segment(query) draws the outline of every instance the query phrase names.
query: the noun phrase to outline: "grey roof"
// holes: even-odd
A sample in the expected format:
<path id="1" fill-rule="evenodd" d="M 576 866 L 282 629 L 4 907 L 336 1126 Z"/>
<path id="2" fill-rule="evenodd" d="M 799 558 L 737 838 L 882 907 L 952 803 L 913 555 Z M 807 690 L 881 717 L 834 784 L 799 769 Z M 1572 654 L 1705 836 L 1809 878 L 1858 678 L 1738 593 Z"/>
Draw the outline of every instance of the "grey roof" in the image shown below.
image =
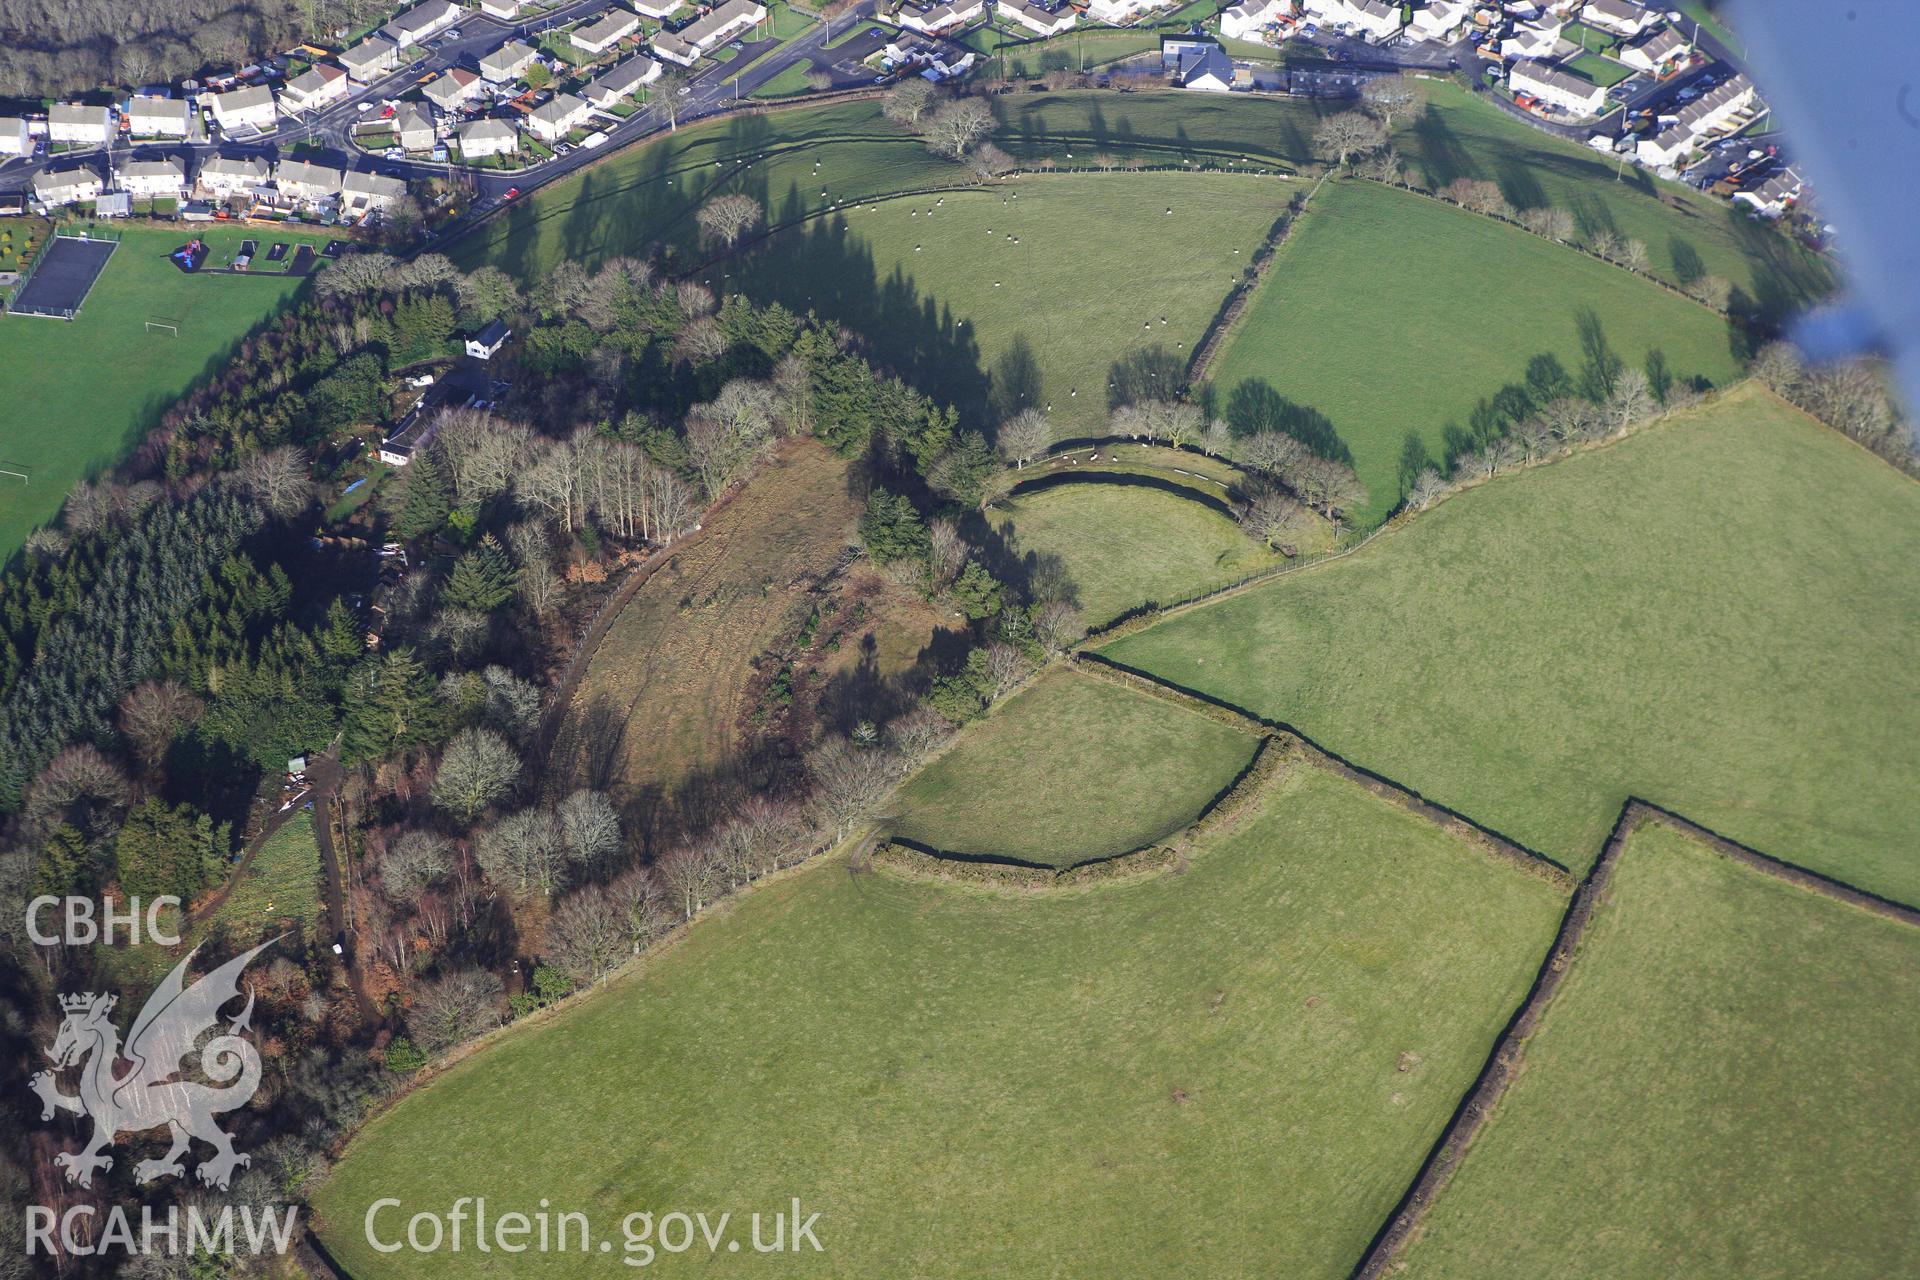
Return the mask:
<path id="1" fill-rule="evenodd" d="M 169 177 L 184 183 L 185 177 L 183 166 L 176 160 L 163 158 L 156 160 L 137 160 L 128 162 L 118 166 L 121 178 L 146 177 Z"/>
<path id="2" fill-rule="evenodd" d="M 87 125 L 105 128 L 108 122 L 108 113 L 105 107 L 89 106 L 81 104 L 55 103 L 49 109 L 48 117 L 50 126 Z"/>
<path id="3" fill-rule="evenodd" d="M 269 170 L 267 162 L 262 158 L 254 156 L 243 156 L 235 157 L 216 155 L 202 164 L 199 175 L 204 179 L 210 176 L 221 177 L 230 176 L 257 183 L 266 181 Z"/>
<path id="4" fill-rule="evenodd" d="M 190 104 L 183 99 L 173 99 L 142 97 L 133 97 L 129 104 L 129 117 L 135 123 L 145 120 L 177 123 L 184 126 L 190 117 Z"/>
<path id="5" fill-rule="evenodd" d="M 763 8 L 756 0 L 729 0 L 677 33 L 682 40 L 697 47 L 723 29 Z"/>
<path id="6" fill-rule="evenodd" d="M 1670 26 L 1636 38 L 1627 47 L 1644 53 L 1657 62 L 1665 60 L 1688 45 L 1686 38 Z"/>
<path id="7" fill-rule="evenodd" d="M 379 35 L 373 35 L 339 55 L 339 61 L 351 71 L 372 65 L 397 54 L 397 45 L 391 40 Z"/>
<path id="8" fill-rule="evenodd" d="M 550 101 L 535 109 L 531 114 L 532 119 L 548 125 L 558 126 L 570 117 L 588 110 L 590 105 L 582 99 L 569 93 L 561 93 L 555 95 Z"/>
<path id="9" fill-rule="evenodd" d="M 1639 21 L 1647 15 L 1646 7 L 1631 0 L 1588 0 L 1585 9 L 1592 9 L 1623 23 Z"/>
<path id="10" fill-rule="evenodd" d="M 518 131 L 510 121 L 499 119 L 483 119 L 460 125 L 456 132 L 462 147 L 473 141 L 490 141 L 517 138 Z"/>
<path id="11" fill-rule="evenodd" d="M 342 185 L 343 173 L 342 169 L 296 160 L 280 161 L 275 170 L 276 183 L 284 187 L 293 184 L 337 192 Z"/>
<path id="12" fill-rule="evenodd" d="M 61 191 L 91 180 L 97 184 L 100 180 L 98 173 L 88 167 L 57 171 L 40 171 L 33 176 L 33 186 L 36 193 Z"/>
<path id="13" fill-rule="evenodd" d="M 342 188 L 347 194 L 368 195 L 390 198 L 396 198 L 406 193 L 406 183 L 399 178 L 370 172 L 348 172 L 345 177 Z"/>
<path id="14" fill-rule="evenodd" d="M 1516 64 L 1512 74 L 1513 78 L 1523 76 L 1537 84 L 1549 85 L 1563 92 L 1589 98 L 1601 90 L 1597 84 L 1555 67 L 1526 63 Z"/>
<path id="15" fill-rule="evenodd" d="M 332 83 L 345 77 L 346 73 L 342 68 L 324 63 L 316 63 L 305 72 L 289 81 L 287 85 L 288 90 L 305 95 L 309 95 L 319 92 Z"/>
<path id="16" fill-rule="evenodd" d="M 382 33 L 394 38 L 401 34 L 412 36 L 435 27 L 446 20 L 450 14 L 457 14 L 459 7 L 446 0 L 426 0 L 428 1 L 397 16 L 382 28 Z"/>
<path id="17" fill-rule="evenodd" d="M 1752 84 L 1744 74 L 1736 74 L 1733 78 L 1707 93 L 1677 113 L 1679 126 L 1691 132 L 1697 131 L 1703 120 L 1749 90 Z"/>
<path id="18" fill-rule="evenodd" d="M 434 123 L 431 113 L 420 104 L 409 102 L 401 104 L 392 121 L 394 132 L 402 134 L 421 129 L 432 130 Z"/>
<path id="19" fill-rule="evenodd" d="M 253 109 L 263 105 L 272 105 L 274 100 L 271 88 L 263 84 L 242 87 L 228 92 L 213 95 L 216 113 L 223 111 L 235 112 Z"/>
<path id="20" fill-rule="evenodd" d="M 533 48 L 520 41 L 510 41 L 481 58 L 479 64 L 483 72 L 496 68 L 503 72 L 517 65 L 523 65 L 535 55 Z"/>
<path id="21" fill-rule="evenodd" d="M 587 87 L 589 93 L 599 92 L 625 96 L 631 95 L 653 71 L 657 65 L 654 60 L 643 55 L 637 55 L 622 62 L 591 82 Z"/>
<path id="22" fill-rule="evenodd" d="M 574 42 L 604 43 L 629 32 L 638 27 L 638 17 L 630 11 L 616 7 L 608 10 L 599 18 L 587 25 L 576 29 L 570 34 Z"/>

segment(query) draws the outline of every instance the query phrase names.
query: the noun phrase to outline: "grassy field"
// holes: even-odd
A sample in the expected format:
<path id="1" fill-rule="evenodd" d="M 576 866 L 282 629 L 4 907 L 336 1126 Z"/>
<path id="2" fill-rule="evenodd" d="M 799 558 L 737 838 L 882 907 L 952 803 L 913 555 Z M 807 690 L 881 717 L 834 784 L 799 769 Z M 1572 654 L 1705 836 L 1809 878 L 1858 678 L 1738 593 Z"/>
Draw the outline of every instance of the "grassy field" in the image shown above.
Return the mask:
<path id="1" fill-rule="evenodd" d="M 1633 69 L 1610 58 L 1593 53 L 1583 53 L 1567 61 L 1564 66 L 1589 81 L 1605 88 L 1610 88 L 1635 74 Z"/>
<path id="2" fill-rule="evenodd" d="M 744 261 L 727 260 L 706 274 L 713 284 L 837 319 L 865 336 L 877 359 L 929 394 L 959 407 L 966 422 L 994 421 L 1005 407 L 1045 407 L 1059 439 L 1106 434 L 1112 366 L 1158 347 L 1180 368 L 1296 188 L 1290 183 L 1220 174 L 1065 174 L 1033 176 L 993 187 L 873 202 L 796 227 L 771 239 Z"/>
<path id="3" fill-rule="evenodd" d="M 1739 375 L 1726 323 L 1712 312 L 1604 263 L 1514 227 L 1419 196 L 1368 182 L 1337 182 L 1319 189 L 1209 373 L 1220 406 L 1234 424 L 1271 420 L 1280 400 L 1324 414 L 1369 490 L 1372 501 L 1354 516 L 1361 525 L 1374 524 L 1396 506 L 1410 480 L 1400 462 L 1410 432 L 1435 460 L 1447 456 L 1451 436 L 1466 440 L 1474 406 L 1508 383 L 1523 383 L 1530 358 L 1551 353 L 1576 381 L 1583 371 L 1583 317 L 1595 317 L 1614 355 L 1637 368 L 1657 349 L 1676 378 L 1700 376 L 1720 385 Z"/>
<path id="4" fill-rule="evenodd" d="M 1072 597 L 1088 626 L 1098 626 L 1142 604 L 1174 602 L 1245 577 L 1284 561 L 1251 539 L 1224 514 L 1194 499 L 1156 489 L 1113 484 L 1077 483 L 1028 493 L 1005 500 L 992 511 L 992 524 L 1007 542 L 1007 552 L 1024 562 L 1059 563 L 1073 586 Z"/>
<path id="5" fill-rule="evenodd" d="M 820 600 L 813 590 L 849 546 L 863 499 L 855 494 L 848 463 L 810 439 L 793 441 L 684 547 L 636 592 L 596 650 L 577 692 L 556 753 L 557 771 L 577 785 L 620 784 L 624 796 L 648 807 L 665 797 L 696 807 L 710 788 L 717 795 L 736 782 L 744 716 L 751 713 L 756 659 L 798 627 Z M 862 595 L 877 627 L 874 656 L 846 654 L 866 668 L 843 679 L 849 698 L 898 676 L 916 661 L 932 629 L 921 612 L 910 635 L 884 623 L 900 611 L 882 607 L 887 593 L 876 584 Z"/>
<path id="6" fill-rule="evenodd" d="M 1257 743 L 1253 736 L 1153 697 L 1066 671 L 1054 671 L 999 707 L 949 751 L 907 783 L 897 798 L 896 834 L 948 852 L 996 855 L 1058 867 L 1120 854 L 1166 837 L 1191 821 L 1249 763 Z"/>
<path id="7" fill-rule="evenodd" d="M 184 948 L 190 948 L 223 931 L 236 949 L 252 945 L 275 933 L 286 933 L 284 952 L 295 955 L 320 926 L 320 859 L 310 813 L 297 812 L 261 846 L 250 867 L 233 882 L 231 892 L 206 919 L 181 930 L 178 911 L 163 914 L 163 929 L 181 934 Z M 129 970 L 155 980 L 177 962 L 181 951 L 144 944 L 122 952 Z"/>
<path id="8" fill-rule="evenodd" d="M 231 345 L 299 289 L 300 280 L 262 271 L 245 276 L 181 274 L 166 255 L 196 234 L 211 247 L 209 264 L 223 264 L 245 239 L 322 244 L 327 237 L 256 228 L 182 229 L 130 227 L 73 323 L 32 316 L 0 315 L 0 402 L 18 407 L 22 430 L 4 433 L 0 461 L 29 468 L 31 483 L 0 476 L 0 560 L 10 555 L 34 528 L 54 517 L 73 483 L 117 461 L 173 403 L 225 357 Z M 178 337 L 145 328 L 150 319 L 178 325 Z"/>
<path id="9" fill-rule="evenodd" d="M 1465 492 L 1345 560 L 1192 611 L 1107 647 L 1111 657 L 1296 726 L 1326 746 L 1578 869 L 1589 864 L 1628 794 L 1651 800 L 1771 854 L 1904 901 L 1920 902 L 1920 863 L 1912 854 L 1920 807 L 1909 764 L 1920 741 L 1910 709 L 1920 702 L 1920 579 L 1888 569 L 1920 558 L 1920 485 L 1758 391 L 1744 389 L 1618 444 Z"/>
<path id="10" fill-rule="evenodd" d="M 708 1212 L 786 1209 L 791 1196 L 818 1213 L 822 1253 L 659 1256 L 652 1269 L 671 1274 L 966 1277 L 1279 1274 L 1301 1280 L 1344 1277 L 1424 1155 L 1530 981 L 1562 908 L 1561 896 L 1333 777 L 1303 770 L 1176 875 L 1086 892 L 1014 897 L 847 871 L 836 859 L 763 886 L 694 926 L 682 942 L 545 1026 L 507 1035 L 369 1124 L 315 1201 L 326 1244 L 358 1280 L 525 1274 L 612 1276 L 629 1270 L 612 1257 L 375 1253 L 361 1226 L 374 1198 L 399 1197 L 405 1207 L 378 1220 L 381 1233 L 410 1213 L 485 1194 L 490 1214 L 539 1204 L 586 1211 L 619 1249 L 618 1218 L 634 1210 Z"/>
<path id="11" fill-rule="evenodd" d="M 1528 1047 L 1525 1069 L 1434 1208 L 1402 1274 L 1410 1279 L 1527 1275 L 1624 1280 L 1713 1275 L 1765 1280 L 1913 1275 L 1920 1266 L 1920 1148 L 1899 1138 L 1920 1128 L 1920 1094 L 1911 1086 L 1920 1050 L 1920 931 L 1806 892 L 1715 854 L 1666 827 L 1654 827 L 1633 837 L 1564 987 Z"/>
<path id="12" fill-rule="evenodd" d="M 1823 261 L 1723 203 L 1630 167 L 1626 172 L 1585 146 L 1542 133 L 1456 86 L 1431 83 L 1429 111 L 1396 128 L 1392 143 L 1422 184 L 1436 189 L 1460 177 L 1495 180 L 1516 208 L 1552 205 L 1570 210 L 1583 236 L 1605 228 L 1648 245 L 1652 272 L 1677 284 L 1707 273 L 1725 277 L 1770 317 L 1779 318 L 1832 288 L 1832 274 Z M 1225 163 L 1300 169 L 1318 166 L 1311 141 L 1320 108 L 1311 101 L 1256 99 L 1232 95 L 1074 91 L 995 99 L 1002 123 L 999 145 L 1029 161 L 1059 160 L 1067 149 L 1145 163 Z M 1463 277 L 1463 288 L 1485 284 L 1484 275 Z"/>

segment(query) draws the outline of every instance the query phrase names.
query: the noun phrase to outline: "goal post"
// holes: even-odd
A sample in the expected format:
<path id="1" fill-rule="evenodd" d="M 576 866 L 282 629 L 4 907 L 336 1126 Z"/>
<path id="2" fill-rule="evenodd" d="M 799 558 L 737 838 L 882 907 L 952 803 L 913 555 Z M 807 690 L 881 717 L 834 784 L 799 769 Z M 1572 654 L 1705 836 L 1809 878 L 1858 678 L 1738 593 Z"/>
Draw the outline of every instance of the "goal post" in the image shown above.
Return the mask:
<path id="1" fill-rule="evenodd" d="M 149 333 L 159 332 L 175 338 L 179 336 L 177 323 L 168 321 L 156 320 L 146 320 L 144 329 Z"/>
<path id="2" fill-rule="evenodd" d="M 9 480 L 16 480 L 23 485 L 30 485 L 30 468 L 23 464 L 0 460 L 0 479 Z"/>

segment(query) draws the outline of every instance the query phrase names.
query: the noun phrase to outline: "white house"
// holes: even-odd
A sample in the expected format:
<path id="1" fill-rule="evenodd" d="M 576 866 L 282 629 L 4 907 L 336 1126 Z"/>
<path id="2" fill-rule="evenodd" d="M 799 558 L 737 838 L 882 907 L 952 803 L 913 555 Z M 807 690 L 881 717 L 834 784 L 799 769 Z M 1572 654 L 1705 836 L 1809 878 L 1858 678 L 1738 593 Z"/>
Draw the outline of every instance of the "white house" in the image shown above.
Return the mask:
<path id="1" fill-rule="evenodd" d="M 641 87 L 658 79 L 662 72 L 659 62 L 644 55 L 636 55 L 623 61 L 588 84 L 583 91 L 583 96 L 595 107 L 607 109 L 632 98 Z"/>
<path id="2" fill-rule="evenodd" d="M 1232 39 L 1258 40 L 1266 28 L 1282 17 L 1291 13 L 1291 5 L 1284 0 L 1241 0 L 1241 2 L 1221 10 L 1219 15 L 1221 36 Z"/>
<path id="3" fill-rule="evenodd" d="M 388 208 L 406 195 L 406 183 L 399 178 L 368 172 L 347 172 L 342 184 L 341 199 L 343 210 L 354 213 L 365 213 Z"/>
<path id="4" fill-rule="evenodd" d="M 341 54 L 339 60 L 353 82 L 357 84 L 371 83 L 398 67 L 399 51 L 396 42 L 374 34 Z"/>
<path id="5" fill-rule="evenodd" d="M 1556 67 L 1535 62 L 1522 61 L 1515 64 L 1509 75 L 1509 87 L 1515 94 L 1529 94 L 1545 103 L 1577 116 L 1592 116 L 1600 111 L 1605 101 L 1605 91 L 1601 86 Z"/>
<path id="6" fill-rule="evenodd" d="M 511 331 L 503 320 L 495 319 L 482 328 L 479 332 L 464 340 L 465 353 L 475 360 L 488 360 L 497 353 L 511 335 Z"/>
<path id="7" fill-rule="evenodd" d="M 1666 27 L 1643 36 L 1624 45 L 1619 52 L 1618 58 L 1623 64 L 1643 72 L 1662 72 L 1690 50 L 1689 42 L 1674 28 Z"/>
<path id="8" fill-rule="evenodd" d="M 498 119 L 482 119 L 457 126 L 456 136 L 461 156 L 468 161 L 505 154 L 515 154 L 518 150 L 518 131 L 510 121 Z"/>
<path id="9" fill-rule="evenodd" d="M 33 196 L 41 205 L 51 208 L 93 199 L 99 196 L 104 188 L 100 175 L 88 168 L 78 168 L 58 172 L 44 171 L 35 174 L 32 181 Z"/>
<path id="10" fill-rule="evenodd" d="M 277 128 L 278 119 L 274 96 L 270 87 L 263 85 L 241 87 L 227 93 L 204 95 L 202 101 L 210 107 L 215 121 L 226 134 L 249 131 L 270 132 Z"/>
<path id="11" fill-rule="evenodd" d="M 319 206 L 340 196 L 345 176 L 341 169 L 299 160 L 283 160 L 274 169 L 275 186 L 283 203 L 302 207 Z"/>
<path id="12" fill-rule="evenodd" d="M 893 19 L 902 28 L 926 34 L 939 33 L 979 17 L 985 12 L 985 0 L 946 0 L 932 5 L 903 4 Z"/>
<path id="13" fill-rule="evenodd" d="M 282 99 L 289 110 L 312 111 L 332 105 L 345 99 L 351 91 L 352 86 L 345 69 L 328 63 L 316 63 L 306 71 L 288 81 L 282 88 Z"/>
<path id="14" fill-rule="evenodd" d="M 631 7 L 644 16 L 658 20 L 662 20 L 673 14 L 683 6 L 681 0 L 630 0 Z"/>
<path id="15" fill-rule="evenodd" d="M 117 187 L 136 198 L 179 198 L 186 188 L 186 174 L 180 162 L 174 159 L 134 160 L 123 163 L 115 173 Z"/>
<path id="16" fill-rule="evenodd" d="M 510 82 L 519 78 L 533 64 L 537 53 L 531 46 L 519 41 L 511 41 L 492 51 L 479 60 L 480 75 L 489 83 L 500 84 Z"/>
<path id="17" fill-rule="evenodd" d="M 433 149 L 437 141 L 433 117 L 430 111 L 422 104 L 411 102 L 401 104 L 391 122 L 400 146 L 406 151 L 427 151 Z"/>
<path id="18" fill-rule="evenodd" d="M 1635 154 L 1639 162 L 1650 167 L 1659 168 L 1677 165 L 1692 153 L 1695 143 L 1691 131 L 1676 123 L 1642 138 L 1637 144 Z"/>
<path id="19" fill-rule="evenodd" d="M 590 55 L 598 56 L 639 29 L 639 17 L 625 9 L 615 7 L 609 9 L 595 21 L 576 28 L 571 32 L 570 40 L 575 47 Z"/>
<path id="20" fill-rule="evenodd" d="M 1390 5 L 1381 0 L 1301 0 L 1305 13 L 1325 25 L 1352 27 L 1373 40 L 1382 40 L 1397 34 L 1403 25 L 1403 17 L 1399 4 Z"/>
<path id="21" fill-rule="evenodd" d="M 190 133 L 191 105 L 183 99 L 136 96 L 129 100 L 128 112 L 130 134 L 135 137 L 153 137 L 186 138 Z"/>
<path id="22" fill-rule="evenodd" d="M 1732 198 L 1735 203 L 1744 205 L 1764 217 L 1776 219 L 1782 216 L 1798 202 L 1804 191 L 1803 181 L 1793 169 L 1787 167 L 1756 188 L 1736 192 Z"/>
<path id="23" fill-rule="evenodd" d="M 50 143 L 77 146 L 93 146 L 104 145 L 112 135 L 112 126 L 107 108 L 76 104 L 56 103 L 50 107 L 48 117 L 48 139 Z"/>
<path id="24" fill-rule="evenodd" d="M 27 121 L 20 117 L 0 117 L 0 158 L 24 156 L 30 153 L 32 144 Z"/>
<path id="25" fill-rule="evenodd" d="M 1688 105 L 1678 113 L 1678 124 L 1697 137 L 1735 130 L 1746 122 L 1744 117 L 1759 105 L 1758 95 L 1751 81 L 1743 74 L 1738 74 Z"/>
<path id="26" fill-rule="evenodd" d="M 522 7 L 521 0 L 480 0 L 478 7 L 482 14 L 504 21 L 509 21 L 517 17 Z"/>
<path id="27" fill-rule="evenodd" d="M 680 36 L 704 54 L 721 44 L 765 21 L 769 11 L 756 0 L 728 0 L 681 31 Z"/>
<path id="28" fill-rule="evenodd" d="M 432 81 L 423 90 L 423 96 L 442 110 L 450 112 L 457 110 L 463 103 L 480 94 L 484 83 L 476 72 L 460 67 L 454 67 Z"/>
<path id="29" fill-rule="evenodd" d="M 458 22 L 462 9 L 448 0 L 428 0 L 422 4 L 399 15 L 380 30 L 382 34 L 403 49 L 425 40 Z"/>
<path id="30" fill-rule="evenodd" d="M 530 131 L 538 138 L 547 143 L 557 141 L 586 120 L 592 109 L 589 103 L 573 94 L 559 92 L 553 99 L 534 110 L 527 118 Z"/>
<path id="31" fill-rule="evenodd" d="M 1660 20 L 1660 15 L 1633 0 L 1588 0 L 1581 12 L 1581 20 L 1588 24 L 1623 37 L 1637 37 Z"/>
<path id="32" fill-rule="evenodd" d="M 1449 43 L 1459 38 L 1473 16 L 1473 5 L 1466 0 L 1431 0 L 1426 7 L 1414 11 L 1411 18 L 1410 32 L 1416 39 Z"/>
<path id="33" fill-rule="evenodd" d="M 1149 9 L 1157 7 L 1168 0 L 1090 0 L 1087 11 L 1088 17 L 1092 20 L 1113 25 L 1123 25 L 1130 22 L 1140 14 Z"/>
<path id="34" fill-rule="evenodd" d="M 1048 9 L 1024 0 L 996 0 L 996 7 L 1001 16 L 1012 20 L 1042 36 L 1051 36 L 1070 29 L 1076 24 L 1077 12 L 1064 4 L 1056 9 Z"/>
<path id="35" fill-rule="evenodd" d="M 1552 58 L 1563 46 L 1562 34 L 1563 24 L 1549 20 L 1539 24 L 1515 24 L 1510 35 L 1502 38 L 1499 52 L 1503 58 L 1512 60 Z"/>
<path id="36" fill-rule="evenodd" d="M 1218 42 L 1204 38 L 1169 37 L 1162 40 L 1161 50 L 1163 67 L 1172 82 L 1187 90 L 1222 93 L 1232 91 L 1235 69 Z"/>
<path id="37" fill-rule="evenodd" d="M 269 176 L 269 166 L 263 158 L 249 156 L 245 157 L 215 156 L 202 164 L 196 178 L 198 186 L 211 196 L 221 199 L 248 192 L 266 183 Z"/>

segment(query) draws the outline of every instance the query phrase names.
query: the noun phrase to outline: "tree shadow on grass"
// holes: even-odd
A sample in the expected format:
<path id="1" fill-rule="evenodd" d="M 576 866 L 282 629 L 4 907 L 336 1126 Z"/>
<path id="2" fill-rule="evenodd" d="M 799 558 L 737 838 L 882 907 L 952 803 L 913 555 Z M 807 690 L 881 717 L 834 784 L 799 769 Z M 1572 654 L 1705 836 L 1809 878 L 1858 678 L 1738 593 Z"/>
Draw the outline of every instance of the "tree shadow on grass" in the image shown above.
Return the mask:
<path id="1" fill-rule="evenodd" d="M 1279 431 L 1296 439 L 1316 455 L 1351 465 L 1351 451 L 1327 417 L 1319 410 L 1293 402 L 1281 395 L 1263 378 L 1251 378 L 1238 383 L 1228 397 L 1225 418 L 1234 437 L 1241 438 L 1268 430 Z"/>

